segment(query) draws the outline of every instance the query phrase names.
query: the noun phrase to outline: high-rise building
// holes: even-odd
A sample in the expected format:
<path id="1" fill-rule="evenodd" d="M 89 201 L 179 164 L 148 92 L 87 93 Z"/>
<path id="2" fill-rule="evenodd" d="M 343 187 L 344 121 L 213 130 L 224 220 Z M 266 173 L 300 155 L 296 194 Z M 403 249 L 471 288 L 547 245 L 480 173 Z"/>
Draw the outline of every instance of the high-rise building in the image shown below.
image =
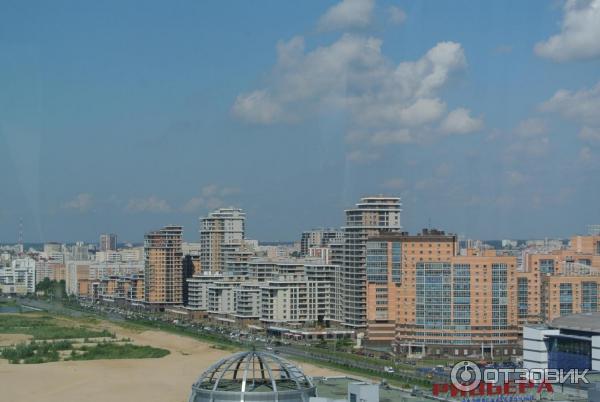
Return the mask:
<path id="1" fill-rule="evenodd" d="M 221 208 L 212 212 L 206 217 L 200 219 L 200 236 L 201 250 L 200 257 L 202 272 L 218 273 L 223 272 L 225 267 L 226 254 L 236 248 L 242 245 L 245 234 L 245 214 L 242 209 L 234 208 Z"/>
<path id="2" fill-rule="evenodd" d="M 401 198 L 380 196 L 362 198 L 355 208 L 346 210 L 346 224 L 344 228 L 343 253 L 333 253 L 332 260 L 333 265 L 341 265 L 337 277 L 336 294 L 338 298 L 337 307 L 337 320 L 347 326 L 362 328 L 366 327 L 367 322 L 366 271 L 366 244 L 369 237 L 384 233 L 400 231 L 401 227 L 400 219 L 401 207 Z M 337 257 L 341 257 L 341 261 L 337 261 Z"/>
<path id="3" fill-rule="evenodd" d="M 146 234 L 144 240 L 144 254 L 145 258 L 144 271 L 144 298 L 146 303 L 157 306 L 173 304 L 181 304 L 183 300 L 182 234 L 182 226 L 169 225 L 160 230 L 151 232 Z"/>
<path id="4" fill-rule="evenodd" d="M 388 343 L 394 338 L 395 351 L 409 353 L 468 355 L 483 352 L 494 354 L 513 355 L 518 352 L 518 338 L 519 334 L 516 299 L 517 266 L 516 257 L 500 255 L 494 250 L 481 251 L 469 249 L 465 255 L 457 255 L 458 245 L 456 236 L 435 230 L 425 230 L 416 236 L 405 233 L 389 234 L 370 238 L 367 244 L 368 312 L 368 341 L 374 343 Z"/>
<path id="5" fill-rule="evenodd" d="M 35 277 L 36 272 L 35 267 L 35 260 L 29 257 L 13 259 L 11 265 L 12 266 L 0 267 L 0 293 L 24 295 L 27 294 L 34 294 L 36 282 Z"/>
<path id="6" fill-rule="evenodd" d="M 336 229 L 314 229 L 312 230 L 303 232 L 301 236 L 300 251 L 301 256 L 305 256 L 309 255 L 309 248 L 320 248 L 328 246 L 331 243 L 343 240 L 343 231 Z"/>
<path id="7" fill-rule="evenodd" d="M 117 249 L 117 235 L 115 234 L 101 234 L 100 236 L 99 243 L 99 247 L 100 251 L 116 251 Z"/>

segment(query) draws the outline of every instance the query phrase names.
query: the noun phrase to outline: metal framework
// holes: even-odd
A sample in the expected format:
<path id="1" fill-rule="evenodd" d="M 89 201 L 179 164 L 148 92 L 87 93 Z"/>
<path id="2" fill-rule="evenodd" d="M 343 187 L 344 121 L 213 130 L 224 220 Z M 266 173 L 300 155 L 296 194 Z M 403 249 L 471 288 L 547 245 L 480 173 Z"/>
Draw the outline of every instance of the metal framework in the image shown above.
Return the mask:
<path id="1" fill-rule="evenodd" d="M 204 372 L 193 385 L 189 402 L 208 402 L 233 401 L 248 402 L 252 401 L 277 402 L 307 402 L 311 396 L 316 396 L 316 388 L 310 379 L 296 366 L 290 362 L 274 354 L 254 351 L 238 353 L 217 362 Z"/>

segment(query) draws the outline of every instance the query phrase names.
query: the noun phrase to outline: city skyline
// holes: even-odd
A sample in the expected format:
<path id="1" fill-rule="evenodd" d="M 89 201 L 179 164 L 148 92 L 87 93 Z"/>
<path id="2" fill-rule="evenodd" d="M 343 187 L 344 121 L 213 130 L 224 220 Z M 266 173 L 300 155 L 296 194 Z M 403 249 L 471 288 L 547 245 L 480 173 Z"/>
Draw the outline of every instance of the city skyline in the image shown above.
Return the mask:
<path id="1" fill-rule="evenodd" d="M 198 242 L 198 218 L 217 208 L 234 206 L 247 212 L 247 237 L 268 241 L 292 241 L 312 227 L 343 227 L 345 209 L 364 196 L 382 194 L 403 198 L 402 227 L 413 234 L 424 227 L 435 227 L 469 237 L 484 239 L 561 237 L 585 232 L 586 225 L 600 222 L 599 150 L 600 122 L 594 112 L 600 106 L 600 63 L 598 1 L 549 3 L 507 1 L 501 6 L 476 7 L 465 1 L 446 3 L 373 0 L 346 0 L 298 3 L 266 1 L 262 7 L 243 3 L 182 3 L 175 5 L 147 2 L 142 13 L 136 3 L 114 2 L 95 4 L 3 2 L 0 14 L 0 166 L 4 180 L 0 209 L 0 243 L 16 243 L 22 218 L 25 242 L 96 240 L 99 233 L 118 233 L 120 241 L 141 242 L 145 233 L 168 224 L 183 225 L 186 240 Z"/>

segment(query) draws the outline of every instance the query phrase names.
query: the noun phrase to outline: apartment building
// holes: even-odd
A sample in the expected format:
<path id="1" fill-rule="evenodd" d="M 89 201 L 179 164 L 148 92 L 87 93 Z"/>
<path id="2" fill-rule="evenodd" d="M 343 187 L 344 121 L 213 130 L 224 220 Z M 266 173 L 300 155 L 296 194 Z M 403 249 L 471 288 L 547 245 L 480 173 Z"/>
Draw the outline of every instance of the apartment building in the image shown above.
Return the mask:
<path id="1" fill-rule="evenodd" d="M 115 234 L 101 234 L 99 238 L 99 251 L 116 251 L 117 249 L 117 235 Z"/>
<path id="2" fill-rule="evenodd" d="M 600 236 L 572 236 L 568 247 L 544 252 L 525 252 L 522 271 L 517 273 L 517 291 L 518 318 L 520 325 L 546 323 L 559 316 L 574 313 L 586 311 L 591 308 L 588 299 L 588 293 L 593 291 L 600 266 Z M 584 286 L 586 294 L 584 299 L 583 290 Z"/>
<path id="3" fill-rule="evenodd" d="M 199 275 L 195 275 L 188 279 L 187 278 L 188 288 L 188 303 L 186 306 L 188 309 L 202 311 L 208 311 L 208 287 L 214 283 L 223 279 L 223 275 L 217 274 L 201 274 Z"/>
<path id="4" fill-rule="evenodd" d="M 31 258 L 18 258 L 12 260 L 10 266 L 4 267 L 0 267 L 0 293 L 22 295 L 31 294 L 35 293 L 36 277 L 35 261 Z"/>
<path id="5" fill-rule="evenodd" d="M 138 275 L 124 276 L 112 275 L 99 280 L 89 281 L 88 285 L 90 288 L 89 292 L 91 300 L 99 300 L 107 303 L 124 304 L 141 304 L 144 300 L 144 288 L 143 277 Z"/>
<path id="6" fill-rule="evenodd" d="M 146 234 L 144 240 L 144 253 L 145 257 L 144 272 L 144 300 L 147 305 L 161 308 L 166 305 L 181 304 L 183 300 L 182 234 L 182 226 L 171 225 L 157 231 L 151 232 Z"/>
<path id="7" fill-rule="evenodd" d="M 211 273 L 223 273 L 225 266 L 226 254 L 241 246 L 245 236 L 245 214 L 242 209 L 234 208 L 221 208 L 212 212 L 206 217 L 200 219 L 200 240 L 201 252 L 200 257 L 202 270 Z"/>
<path id="8" fill-rule="evenodd" d="M 458 242 L 456 236 L 435 230 L 425 230 L 416 236 L 407 233 L 387 234 L 370 238 L 367 245 L 368 342 L 375 344 L 388 345 L 392 342 L 397 352 L 416 353 L 470 354 L 476 351 L 491 350 L 499 345 L 506 345 L 505 352 L 512 355 L 519 336 L 516 307 L 512 300 L 516 300 L 516 257 L 496 255 L 495 251 L 479 252 L 471 249 L 466 255 L 458 255 Z"/>
<path id="9" fill-rule="evenodd" d="M 226 277 L 221 280 L 210 284 L 207 289 L 207 312 L 217 318 L 227 318 L 234 315 L 236 312 L 236 291 L 247 278 L 241 277 Z"/>
<path id="10" fill-rule="evenodd" d="M 337 304 L 336 319 L 346 326 L 358 328 L 367 328 L 367 291 L 366 268 L 366 244 L 369 237 L 391 232 L 399 232 L 401 228 L 400 220 L 401 206 L 400 198 L 377 196 L 362 198 L 356 207 L 345 211 L 347 225 L 343 227 L 344 237 L 342 250 L 332 241 L 332 263 L 340 267 L 337 277 L 336 292 L 338 299 Z"/>
<path id="11" fill-rule="evenodd" d="M 242 276 L 205 274 L 194 276 L 188 280 L 189 298 L 188 308 L 192 310 L 205 311 L 212 317 L 221 320 L 261 321 L 266 324 L 273 323 L 293 322 L 300 323 L 330 321 L 335 304 L 335 266 L 326 264 L 319 260 L 281 260 L 254 258 L 247 262 L 246 275 Z"/>
<path id="12" fill-rule="evenodd" d="M 261 319 L 261 309 L 262 305 L 261 300 L 261 284 L 258 282 L 242 282 L 238 288 L 234 292 L 236 306 L 234 316 L 236 320 L 245 321 L 243 320 L 255 321 Z"/>
<path id="13" fill-rule="evenodd" d="M 143 276 L 144 268 L 144 261 L 138 261 L 116 262 L 78 261 L 69 261 L 66 265 L 66 288 L 67 294 L 82 297 L 92 297 L 90 285 L 92 282 L 99 281 L 105 278 L 113 276 L 127 277 L 136 276 Z"/>
<path id="14" fill-rule="evenodd" d="M 42 282 L 46 277 L 50 280 L 57 281 L 66 280 L 66 269 L 65 264 L 61 261 L 59 262 L 55 260 L 39 260 L 35 262 L 35 278 L 36 284 Z"/>
<path id="15" fill-rule="evenodd" d="M 344 237 L 344 231 L 337 229 L 315 229 L 303 232 L 301 236 L 300 247 L 300 256 L 308 256 L 310 248 L 323 248 L 328 247 L 329 243 L 342 241 Z"/>
<path id="16" fill-rule="evenodd" d="M 546 322 L 550 322 L 556 318 L 573 314 L 595 312 L 599 311 L 598 307 L 599 301 L 600 270 L 596 271 L 588 272 L 572 272 L 553 276 L 547 275 L 542 277 L 541 292 L 542 296 L 541 305 L 542 314 Z"/>
<path id="17" fill-rule="evenodd" d="M 308 280 L 305 276 L 287 275 L 282 275 L 267 281 L 261 288 L 260 320 L 264 323 L 272 324 L 295 323 L 324 323 L 329 317 L 329 302 L 331 282 Z"/>

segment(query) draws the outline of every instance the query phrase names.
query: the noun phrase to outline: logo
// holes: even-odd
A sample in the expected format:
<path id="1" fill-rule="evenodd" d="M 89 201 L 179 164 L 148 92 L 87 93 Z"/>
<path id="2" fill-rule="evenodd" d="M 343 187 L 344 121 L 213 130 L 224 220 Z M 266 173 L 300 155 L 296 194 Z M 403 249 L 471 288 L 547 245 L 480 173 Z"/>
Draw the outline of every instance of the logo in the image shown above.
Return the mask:
<path id="1" fill-rule="evenodd" d="M 466 360 L 453 365 L 450 375 L 452 384 L 433 384 L 433 395 L 448 394 L 452 396 L 493 396 L 527 394 L 534 391 L 538 394 L 544 392 L 553 393 L 553 384 L 569 383 L 573 384 L 582 383 L 588 384 L 589 382 L 586 376 L 589 370 L 536 369 L 491 367 L 482 368 L 474 362 Z"/>
<path id="2" fill-rule="evenodd" d="M 460 391 L 467 392 L 471 391 L 477 388 L 482 380 L 481 371 L 477 365 L 477 364 L 471 361 L 461 361 L 452 368 L 451 377 L 452 385 Z"/>

